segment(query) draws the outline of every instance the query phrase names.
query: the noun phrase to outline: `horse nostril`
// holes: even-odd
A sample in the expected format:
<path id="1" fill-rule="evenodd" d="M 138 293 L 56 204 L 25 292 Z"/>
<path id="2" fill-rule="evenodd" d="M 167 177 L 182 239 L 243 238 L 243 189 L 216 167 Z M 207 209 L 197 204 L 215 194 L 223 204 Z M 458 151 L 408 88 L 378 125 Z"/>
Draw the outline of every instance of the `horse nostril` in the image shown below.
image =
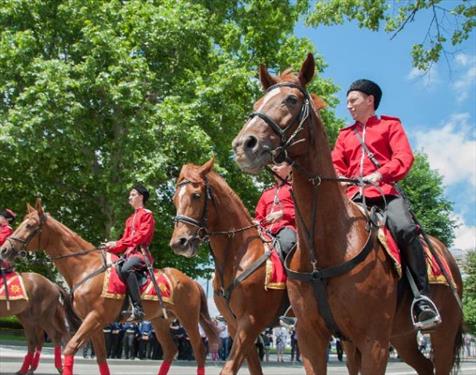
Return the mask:
<path id="1" fill-rule="evenodd" d="M 189 240 L 185 237 L 181 237 L 178 242 L 180 243 L 178 244 L 182 247 L 185 247 L 187 245 L 188 241 Z"/>
<path id="2" fill-rule="evenodd" d="M 245 148 L 248 149 L 252 150 L 257 146 L 258 142 L 257 138 L 255 136 L 251 135 L 249 135 L 244 144 Z"/>

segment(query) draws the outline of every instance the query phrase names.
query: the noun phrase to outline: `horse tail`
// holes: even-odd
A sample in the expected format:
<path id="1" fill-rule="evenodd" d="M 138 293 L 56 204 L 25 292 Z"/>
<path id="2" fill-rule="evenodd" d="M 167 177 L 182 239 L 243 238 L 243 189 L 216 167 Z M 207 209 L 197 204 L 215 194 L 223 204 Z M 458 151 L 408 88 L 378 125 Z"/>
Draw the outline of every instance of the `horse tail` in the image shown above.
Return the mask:
<path id="1" fill-rule="evenodd" d="M 211 349 L 214 346 L 218 347 L 219 339 L 219 334 L 218 329 L 216 325 L 211 318 L 209 313 L 206 295 L 202 287 L 199 283 L 195 281 L 196 284 L 200 292 L 200 323 L 208 339 L 209 345 Z"/>
<path id="2" fill-rule="evenodd" d="M 463 348 L 464 342 L 464 338 L 463 333 L 464 335 L 463 320 L 460 325 L 457 333 L 455 339 L 453 350 L 453 366 L 452 373 L 456 375 L 459 371 L 461 363 L 461 353 Z"/>
<path id="3" fill-rule="evenodd" d="M 59 290 L 65 311 L 67 321 L 69 326 L 69 330 L 72 334 L 77 331 L 82 323 L 82 321 L 74 311 L 72 304 L 72 300 L 70 294 L 64 290 L 61 286 L 58 286 L 58 290 Z"/>

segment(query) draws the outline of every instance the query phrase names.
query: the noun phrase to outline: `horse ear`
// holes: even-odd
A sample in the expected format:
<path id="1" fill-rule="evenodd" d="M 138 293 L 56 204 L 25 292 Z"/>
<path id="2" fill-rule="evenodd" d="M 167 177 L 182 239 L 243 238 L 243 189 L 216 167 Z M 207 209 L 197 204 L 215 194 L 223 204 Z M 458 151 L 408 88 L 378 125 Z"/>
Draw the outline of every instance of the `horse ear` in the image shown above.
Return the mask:
<path id="1" fill-rule="evenodd" d="M 306 59 L 302 65 L 301 69 L 299 73 L 298 78 L 302 85 L 305 86 L 312 80 L 314 75 L 315 69 L 315 61 L 312 53 L 309 53 Z"/>
<path id="2" fill-rule="evenodd" d="M 200 167 L 198 172 L 201 177 L 203 178 L 213 169 L 215 157 L 213 156 L 210 160 L 205 163 Z"/>
<path id="3" fill-rule="evenodd" d="M 36 210 L 28 203 L 26 204 L 27 208 L 27 213 L 29 214 L 34 211 Z"/>
<path id="4" fill-rule="evenodd" d="M 41 197 L 40 199 L 39 197 L 36 199 L 35 208 L 38 212 L 38 213 L 41 217 L 44 213 L 42 205 Z"/>
<path id="5" fill-rule="evenodd" d="M 267 69 L 265 65 L 261 64 L 260 66 L 259 73 L 260 79 L 264 90 L 267 90 L 268 88 L 276 83 L 276 80 L 269 74 Z"/>
<path id="6" fill-rule="evenodd" d="M 320 97 L 314 94 L 311 94 L 312 99 L 315 109 L 318 111 L 327 107 L 327 103 Z"/>

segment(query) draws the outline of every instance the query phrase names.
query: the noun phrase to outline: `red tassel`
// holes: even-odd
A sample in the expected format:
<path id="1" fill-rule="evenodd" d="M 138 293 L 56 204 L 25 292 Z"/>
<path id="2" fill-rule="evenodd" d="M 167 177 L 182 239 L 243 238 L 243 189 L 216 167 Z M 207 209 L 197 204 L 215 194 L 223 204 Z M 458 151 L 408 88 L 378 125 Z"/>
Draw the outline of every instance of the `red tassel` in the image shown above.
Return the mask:
<path id="1" fill-rule="evenodd" d="M 107 361 L 105 361 L 99 364 L 100 375 L 110 375 L 110 371 L 108 366 Z"/>
<path id="2" fill-rule="evenodd" d="M 159 371 L 158 374 L 159 375 L 167 375 L 171 365 L 171 362 L 165 361 L 163 361 Z"/>
<path id="3" fill-rule="evenodd" d="M 205 368 L 203 367 L 198 367 L 197 370 L 197 375 L 205 375 Z"/>
<path id="4" fill-rule="evenodd" d="M 33 359 L 34 353 L 30 352 L 28 352 L 24 358 L 24 360 L 21 368 L 19 371 L 20 374 L 26 374 L 28 370 L 29 369 Z"/>
<path id="5" fill-rule="evenodd" d="M 60 345 L 56 345 L 54 348 L 54 358 L 55 368 L 59 370 L 62 370 L 62 358 L 61 347 Z"/>
<path id="6" fill-rule="evenodd" d="M 74 359 L 74 355 L 65 355 L 64 358 L 64 364 L 63 371 L 62 375 L 73 375 L 73 369 Z"/>
<path id="7" fill-rule="evenodd" d="M 32 371 L 36 370 L 39 364 L 41 353 L 41 348 L 37 348 L 37 350 L 35 351 L 33 359 L 31 365 L 30 370 Z"/>

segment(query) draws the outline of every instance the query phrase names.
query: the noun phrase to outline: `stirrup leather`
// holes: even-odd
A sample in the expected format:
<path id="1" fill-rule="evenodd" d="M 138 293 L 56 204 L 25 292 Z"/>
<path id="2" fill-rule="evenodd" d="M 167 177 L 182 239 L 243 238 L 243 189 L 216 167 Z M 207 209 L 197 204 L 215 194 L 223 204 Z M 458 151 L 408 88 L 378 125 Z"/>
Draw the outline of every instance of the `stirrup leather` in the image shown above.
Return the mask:
<path id="1" fill-rule="evenodd" d="M 433 328 L 438 325 L 442 322 L 441 316 L 435 304 L 431 299 L 424 295 L 420 295 L 414 298 L 411 307 L 411 316 L 412 322 L 414 326 L 417 330 L 428 330 Z M 432 310 L 437 314 L 431 319 L 426 320 L 422 322 L 418 321 L 418 317 L 419 311 L 417 311 L 417 304 L 422 301 L 431 306 Z"/>

